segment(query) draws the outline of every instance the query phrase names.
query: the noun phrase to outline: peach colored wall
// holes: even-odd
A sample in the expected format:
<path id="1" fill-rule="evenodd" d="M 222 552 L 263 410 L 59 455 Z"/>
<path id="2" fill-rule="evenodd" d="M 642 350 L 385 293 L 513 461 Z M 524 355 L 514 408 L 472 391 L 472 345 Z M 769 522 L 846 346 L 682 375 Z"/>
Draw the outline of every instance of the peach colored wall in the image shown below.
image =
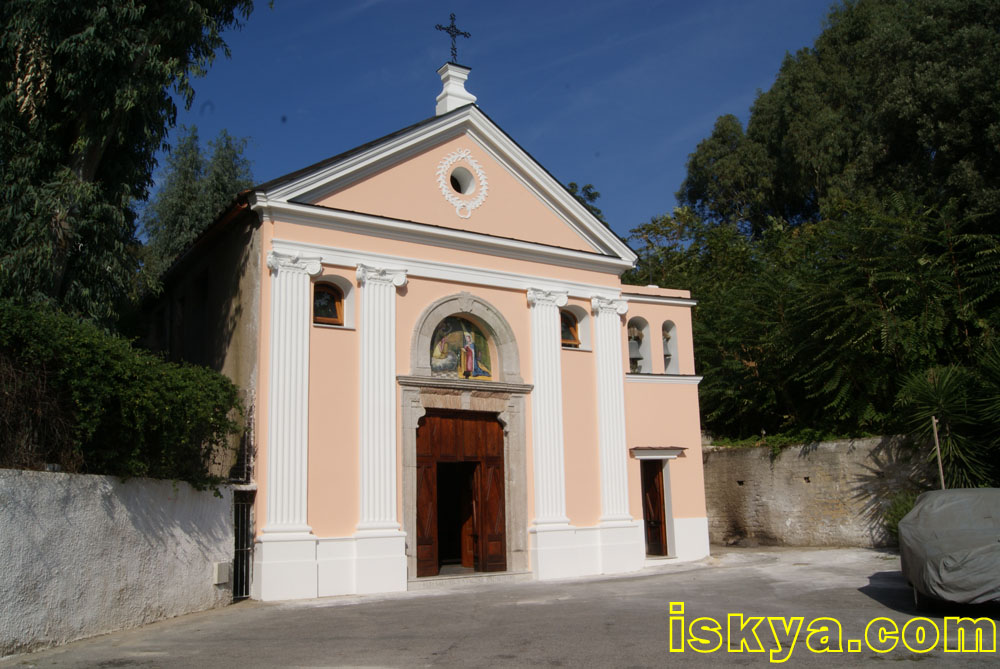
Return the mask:
<path id="1" fill-rule="evenodd" d="M 359 332 L 314 327 L 310 329 L 311 361 L 310 371 L 309 522 L 318 536 L 348 536 L 354 533 L 359 513 L 360 481 L 358 442 Z M 256 418 L 258 451 L 255 476 L 259 492 L 255 511 L 257 531 L 266 524 L 267 420 L 267 392 L 269 377 L 271 280 L 264 261 L 274 239 L 305 242 L 335 248 L 421 258 L 450 264 L 500 269 L 508 272 L 615 287 L 619 281 L 614 274 L 585 271 L 375 237 L 319 227 L 278 222 L 262 224 L 259 359 Z M 670 463 L 673 510 L 677 517 L 697 517 L 705 515 L 696 386 L 626 384 L 626 414 L 629 446 L 662 444 L 666 434 L 672 444 L 689 447 L 685 457 Z M 596 415 L 596 372 L 593 352 L 566 351 L 562 353 L 567 486 L 567 513 L 575 526 L 593 526 L 600 516 L 600 483 Z M 465 290 L 489 302 L 509 321 L 517 340 L 523 381 L 531 384 L 530 315 L 524 292 L 413 277 L 397 294 L 397 374 L 411 373 L 410 349 L 412 334 L 422 312 L 436 300 Z M 632 302 L 627 317 L 642 316 L 650 323 L 654 373 L 663 371 L 660 324 L 671 319 L 677 326 L 680 373 L 694 373 L 689 308 Z M 528 520 L 534 517 L 531 429 L 531 403 L 529 394 L 525 414 Z M 638 461 L 629 460 L 630 509 L 634 517 L 641 518 L 641 496 Z M 355 323 L 359 323 L 364 288 L 357 288 L 353 268 L 324 266 L 324 273 L 347 277 L 357 289 Z M 402 453 L 397 451 L 398 517 L 402 519 Z M 397 449 L 401 448 L 401 420 L 397 389 Z M 623 330 L 622 353 L 627 370 L 627 345 Z M 343 382 L 327 383 L 332 369 Z M 585 300 L 570 300 L 589 311 Z M 657 421 L 643 425 L 653 415 Z"/>
<path id="2" fill-rule="evenodd" d="M 676 327 L 675 331 L 678 347 L 678 374 L 695 374 L 691 317 L 691 309 L 684 306 L 675 306 L 630 302 L 626 317 L 626 321 L 636 317 L 642 317 L 649 323 L 650 345 L 650 354 L 652 358 L 652 374 L 664 374 L 662 331 L 662 324 L 666 321 L 672 321 Z M 629 362 L 626 347 L 625 358 L 625 369 L 629 370 Z"/>
<path id="3" fill-rule="evenodd" d="M 464 135 L 438 145 L 322 199 L 317 203 L 328 207 L 369 213 L 399 219 L 424 223 L 587 251 L 596 250 L 570 227 L 473 139 Z M 460 218 L 455 209 L 442 195 L 437 179 L 438 164 L 449 154 L 460 149 L 468 149 L 487 175 L 488 188 L 486 200 L 466 219 Z M 455 164 L 470 169 L 463 161 Z M 475 198 L 475 192 L 461 199 Z"/>
<path id="4" fill-rule="evenodd" d="M 375 237 L 360 233 L 326 229 L 322 227 L 277 222 L 273 233 L 276 239 L 314 244 L 353 251 L 370 252 L 408 258 L 415 258 L 460 266 L 489 269 L 530 276 L 540 276 L 604 286 L 618 286 L 618 276 L 612 273 L 601 273 L 578 269 L 559 267 L 546 264 L 416 243 Z"/>
<path id="5" fill-rule="evenodd" d="M 317 536 L 326 537 L 349 536 L 353 534 L 360 517 L 360 466 L 358 446 L 359 442 L 360 337 L 357 330 L 314 325 L 310 328 L 308 521 Z M 355 283 L 355 271 L 324 266 L 322 276 L 338 275 Z M 354 300 L 354 322 L 359 323 L 358 300 Z"/>
<path id="6" fill-rule="evenodd" d="M 683 518 L 704 517 L 706 513 L 702 464 L 700 425 L 697 386 L 687 385 L 632 382 L 626 381 L 625 388 L 627 443 L 629 448 L 644 446 L 681 447 L 687 449 L 682 456 L 671 462 L 669 467 L 672 508 L 675 517 Z M 642 518 L 640 469 L 638 460 L 629 458 L 629 471 L 630 511 L 635 518 Z"/>
<path id="7" fill-rule="evenodd" d="M 563 348 L 561 355 L 562 377 L 566 503 L 567 515 L 572 525 L 584 527 L 596 525 L 600 521 L 601 504 L 596 385 L 595 352 Z"/>
<path id="8" fill-rule="evenodd" d="M 597 416 L 596 355 L 592 350 L 563 349 L 561 355 L 563 403 L 564 453 L 567 516 L 572 524 L 583 527 L 596 525 L 600 519 L 600 471 Z M 580 324 L 582 341 L 594 342 L 593 321 L 592 317 L 583 320 Z M 573 298 L 568 301 L 568 306 L 578 307 L 590 314 L 590 303 L 586 300 Z"/>

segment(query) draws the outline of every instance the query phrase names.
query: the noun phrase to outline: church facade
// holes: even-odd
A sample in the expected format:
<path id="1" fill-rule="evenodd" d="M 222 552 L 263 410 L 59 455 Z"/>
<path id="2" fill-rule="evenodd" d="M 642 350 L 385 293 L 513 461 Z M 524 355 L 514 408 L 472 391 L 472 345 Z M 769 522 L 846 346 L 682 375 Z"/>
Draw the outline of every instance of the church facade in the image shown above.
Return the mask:
<path id="1" fill-rule="evenodd" d="M 691 334 L 691 300 L 688 291 L 622 284 L 619 276 L 636 262 L 635 254 L 480 110 L 464 86 L 469 70 L 449 62 L 439 70 L 443 85 L 434 118 L 245 192 L 174 267 L 161 313 L 158 345 L 228 373 L 246 392 L 256 449 L 252 595 L 262 601 L 405 590 L 417 581 L 449 574 L 506 573 L 549 579 L 639 570 L 654 556 L 696 559 L 708 555 L 697 389 Z M 216 275 L 233 277 L 220 287 Z"/>

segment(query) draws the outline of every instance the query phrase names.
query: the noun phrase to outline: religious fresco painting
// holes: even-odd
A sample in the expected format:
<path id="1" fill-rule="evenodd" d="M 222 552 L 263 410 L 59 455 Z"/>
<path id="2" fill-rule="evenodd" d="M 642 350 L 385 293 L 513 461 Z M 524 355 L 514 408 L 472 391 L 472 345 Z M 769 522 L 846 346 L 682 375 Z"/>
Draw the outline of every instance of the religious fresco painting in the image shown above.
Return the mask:
<path id="1" fill-rule="evenodd" d="M 487 339 L 473 323 L 459 317 L 448 317 L 443 320 L 434 331 L 431 344 L 431 365 L 432 375 L 445 377 L 483 380 L 492 378 L 489 347 Z"/>

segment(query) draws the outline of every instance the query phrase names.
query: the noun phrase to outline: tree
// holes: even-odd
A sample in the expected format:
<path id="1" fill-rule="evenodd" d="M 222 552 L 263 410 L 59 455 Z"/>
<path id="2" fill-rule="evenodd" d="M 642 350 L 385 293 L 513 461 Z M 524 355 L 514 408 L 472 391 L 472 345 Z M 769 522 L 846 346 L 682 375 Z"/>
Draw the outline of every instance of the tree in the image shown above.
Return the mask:
<path id="1" fill-rule="evenodd" d="M 253 0 L 166 0 L 162 2 L 74 0 L 8 0 L 0 5 L 0 75 L 5 85 L 0 92 L 0 247 L 0 295 L 19 299 L 44 298 L 74 312 L 110 323 L 128 294 L 137 264 L 133 203 L 146 198 L 156 153 L 177 114 L 169 89 L 174 88 L 189 105 L 193 99 L 192 79 L 205 71 L 219 49 L 225 50 L 222 31 L 240 25 L 253 9 Z"/>
<path id="2" fill-rule="evenodd" d="M 793 225 L 830 215 L 847 200 L 882 197 L 894 192 L 960 219 L 975 220 L 978 231 L 996 230 L 1000 217 L 1000 94 L 995 77 L 1000 68 L 1000 5 L 990 0 L 850 0 L 831 9 L 827 26 L 812 47 L 787 56 L 771 89 L 758 95 L 745 134 L 734 116 L 721 116 L 710 138 L 703 141 L 688 161 L 688 175 L 676 197 L 708 220 L 745 223 L 752 231 L 766 227 L 768 217 L 779 218 Z"/>
<path id="3" fill-rule="evenodd" d="M 168 157 L 162 185 L 143 212 L 141 226 L 148 241 L 142 257 L 146 279 L 154 290 L 159 276 L 186 247 L 192 243 L 239 193 L 253 184 L 249 161 L 243 156 L 246 140 L 233 137 L 223 129 L 216 139 L 208 143 L 211 153 L 207 158 L 203 153 L 199 141 L 197 127 L 184 127 Z"/>
<path id="4" fill-rule="evenodd" d="M 567 187 L 568 192 L 574 196 L 591 214 L 607 227 L 611 228 L 609 224 L 605 219 L 602 210 L 595 205 L 596 200 L 600 197 L 600 193 L 595 190 L 593 184 L 587 184 L 581 187 L 574 182 L 570 182 Z"/>
<path id="5" fill-rule="evenodd" d="M 726 437 L 744 437 L 761 433 L 810 431 L 842 435 L 907 428 L 905 379 L 939 378 L 934 369 L 962 368 L 970 379 L 986 378 L 984 352 L 996 343 L 1000 321 L 1000 234 L 1000 89 L 994 84 L 1000 67 L 1000 5 L 980 0 L 853 0 L 831 8 L 827 26 L 813 47 L 786 58 L 772 88 L 758 95 L 745 130 L 734 116 L 723 116 L 689 159 L 687 176 L 677 196 L 683 207 L 633 230 L 632 239 L 640 245 L 639 277 L 669 276 L 675 285 L 690 286 L 699 301 L 694 322 L 696 355 L 702 374 L 701 397 L 706 427 Z M 951 440 L 959 451 L 972 440 Z M 984 481 L 981 471 L 964 479 Z"/>

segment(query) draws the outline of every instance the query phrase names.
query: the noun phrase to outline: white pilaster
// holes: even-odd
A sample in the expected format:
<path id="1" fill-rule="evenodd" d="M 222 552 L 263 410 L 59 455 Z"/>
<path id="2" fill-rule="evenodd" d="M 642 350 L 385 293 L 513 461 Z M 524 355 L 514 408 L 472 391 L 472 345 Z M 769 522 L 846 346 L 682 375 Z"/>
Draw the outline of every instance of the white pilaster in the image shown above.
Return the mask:
<path id="1" fill-rule="evenodd" d="M 564 525 L 569 523 L 566 513 L 561 360 L 561 330 L 559 308 L 567 304 L 567 292 L 528 289 L 527 295 L 531 316 L 532 369 L 534 388 L 532 392 L 532 438 L 534 457 L 534 474 L 535 526 Z"/>
<path id="2" fill-rule="evenodd" d="M 627 301 L 594 297 L 591 302 L 595 320 L 595 347 L 597 369 L 598 417 L 598 429 L 601 475 L 601 523 L 632 521 L 628 508 L 627 479 L 627 450 L 624 393 L 624 371 L 622 359 L 622 332 L 621 316 L 628 311 Z"/>
<path id="3" fill-rule="evenodd" d="M 396 334 L 396 289 L 406 284 L 406 272 L 358 265 L 356 278 L 363 289 L 361 296 L 361 335 L 360 440 L 361 462 L 361 514 L 358 531 L 398 531 L 400 527 L 396 513 L 396 380 L 395 338 Z"/>
<path id="4" fill-rule="evenodd" d="M 311 278 L 322 270 L 319 258 L 282 254 L 271 251 L 266 261 L 272 275 L 271 290 L 270 363 L 269 367 L 266 526 L 262 530 L 262 534 L 308 534 L 312 531 L 307 522 L 308 418 L 310 292 Z"/>
<path id="5" fill-rule="evenodd" d="M 252 595 L 255 599 L 274 600 L 316 597 L 315 538 L 307 521 L 308 443 L 309 331 L 311 311 L 311 278 L 322 270 L 319 258 L 284 254 L 271 251 L 266 258 L 271 274 L 270 362 L 269 367 L 266 510 L 266 521 L 255 549 Z"/>

